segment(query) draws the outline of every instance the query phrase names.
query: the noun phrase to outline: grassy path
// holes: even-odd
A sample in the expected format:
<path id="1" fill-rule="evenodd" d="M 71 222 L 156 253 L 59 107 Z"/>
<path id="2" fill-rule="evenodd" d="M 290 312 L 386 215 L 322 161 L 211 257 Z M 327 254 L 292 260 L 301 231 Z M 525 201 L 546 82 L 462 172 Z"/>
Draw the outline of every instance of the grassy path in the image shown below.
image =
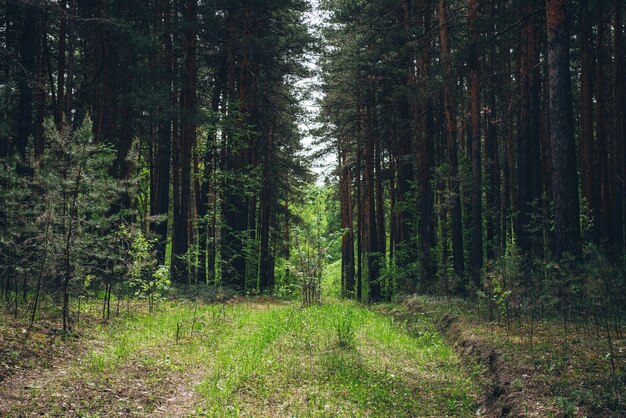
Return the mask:
<path id="1" fill-rule="evenodd" d="M 302 309 L 295 305 L 260 299 L 252 299 L 224 305 L 196 305 L 165 301 L 154 314 L 136 313 L 107 325 L 91 327 L 86 340 L 91 339 L 83 354 L 47 369 L 36 370 L 0 383 L 6 394 L 0 396 L 0 415 L 18 416 L 41 413 L 80 416 L 192 416 L 196 415 L 227 416 L 473 416 L 476 410 L 475 399 L 478 390 L 471 376 L 463 371 L 453 350 L 440 339 L 431 322 L 425 316 L 415 316 L 408 332 L 406 326 L 378 313 L 347 302 L 338 302 Z"/>

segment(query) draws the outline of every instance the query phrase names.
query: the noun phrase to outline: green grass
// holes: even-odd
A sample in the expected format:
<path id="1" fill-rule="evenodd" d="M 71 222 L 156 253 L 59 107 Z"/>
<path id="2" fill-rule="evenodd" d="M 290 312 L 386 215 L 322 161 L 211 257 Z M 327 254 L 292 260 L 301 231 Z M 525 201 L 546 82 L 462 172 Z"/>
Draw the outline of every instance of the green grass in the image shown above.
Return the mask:
<path id="1" fill-rule="evenodd" d="M 216 354 L 213 370 L 198 388 L 204 399 L 204 405 L 199 405 L 196 412 L 207 412 L 211 415 L 246 415 L 359 416 L 472 415 L 474 411 L 474 396 L 476 389 L 460 368 L 456 356 L 433 332 L 431 324 L 423 323 L 428 338 L 412 336 L 385 317 L 361 307 L 347 303 L 333 303 L 302 310 L 293 305 L 277 307 L 264 311 L 248 311 L 236 321 L 232 338 L 225 340 Z"/>
<path id="2" fill-rule="evenodd" d="M 417 318 L 410 328 L 381 314 L 352 303 L 339 301 L 302 309 L 297 305 L 262 299 L 250 299 L 223 305 L 197 305 L 179 302 L 164 302 L 150 314 L 143 309 L 107 324 L 93 326 L 89 334 L 94 338 L 91 348 L 75 362 L 64 366 L 66 371 L 49 382 L 29 391 L 29 401 L 11 408 L 12 413 L 50 410 L 54 406 L 56 413 L 107 415 L 116 413 L 140 415 L 151 412 L 161 415 L 266 416 L 473 416 L 476 409 L 475 400 L 478 390 L 473 380 L 461 367 L 453 350 L 442 341 L 427 317 Z M 63 387 L 75 387 L 75 393 L 65 394 Z M 188 392 L 183 400 L 181 392 Z"/>
<path id="3" fill-rule="evenodd" d="M 452 313 L 457 319 L 457 332 L 454 338 L 478 340 L 498 350 L 500 357 L 508 366 L 507 376 L 511 383 L 508 393 L 517 392 L 522 394 L 517 400 L 519 413 L 525 412 L 519 399 L 524 399 L 535 413 L 542 416 L 568 416 L 572 409 L 577 409 L 577 415 L 612 417 L 617 416 L 626 416 L 626 357 L 622 354 L 626 348 L 626 327 L 622 324 L 613 326 L 613 344 L 615 352 L 615 375 L 612 371 L 607 338 L 604 327 L 593 327 L 594 318 L 586 318 L 582 322 L 570 321 L 565 329 L 561 318 L 535 318 L 531 325 L 531 316 L 515 317 L 511 308 L 511 319 L 508 326 L 504 317 L 490 322 L 487 308 L 467 300 L 418 296 L 410 299 L 407 303 L 417 305 L 422 314 L 437 318 Z M 617 326 L 621 327 L 619 334 L 621 338 L 615 336 Z"/>

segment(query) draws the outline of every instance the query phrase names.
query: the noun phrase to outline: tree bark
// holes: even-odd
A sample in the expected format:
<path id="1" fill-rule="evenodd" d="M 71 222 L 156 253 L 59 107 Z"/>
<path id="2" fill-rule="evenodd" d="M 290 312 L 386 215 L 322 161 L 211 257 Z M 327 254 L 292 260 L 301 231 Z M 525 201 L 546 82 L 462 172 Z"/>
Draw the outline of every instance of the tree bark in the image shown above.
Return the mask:
<path id="1" fill-rule="evenodd" d="M 464 271 L 463 236 L 463 229 L 461 213 L 461 205 L 458 166 L 457 121 L 455 91 L 455 79 L 453 74 L 450 53 L 450 41 L 446 0 L 439 0 L 439 21 L 440 29 L 439 33 L 441 53 L 441 60 L 443 68 L 443 87 L 444 113 L 446 128 L 446 137 L 449 167 L 450 216 L 451 220 L 453 263 L 454 270 L 457 275 L 462 275 Z"/>
<path id="2" fill-rule="evenodd" d="M 38 44 L 37 67 L 37 76 L 35 84 L 35 106 L 36 114 L 34 124 L 34 154 L 35 160 L 39 161 L 43 154 L 45 145 L 44 130 L 44 122 L 46 114 L 46 90 L 47 66 L 49 58 L 48 35 L 48 13 L 40 10 L 38 22 Z"/>
<path id="3" fill-rule="evenodd" d="M 587 0 L 581 0 L 580 5 L 580 10 L 582 33 L 580 38 L 581 42 L 581 124 L 580 151 L 580 171 L 583 197 L 585 198 L 592 217 L 596 218 L 596 225 L 599 220 L 600 213 L 597 206 L 597 194 L 594 189 L 595 184 L 594 147 L 593 104 L 593 43 L 591 21 L 589 14 L 588 4 Z M 594 233 L 594 238 L 597 242 L 597 233 Z"/>
<path id="4" fill-rule="evenodd" d="M 212 246 L 213 237 L 211 233 L 213 226 L 213 218 L 215 202 L 211 202 L 211 191 L 215 189 L 216 159 L 215 151 L 217 148 L 217 133 L 208 133 L 206 137 L 202 179 L 197 180 L 202 182 L 197 193 L 198 229 L 198 243 L 199 247 L 198 262 L 198 275 L 199 279 L 206 283 L 214 282 L 214 265 L 212 269 L 210 260 L 213 256 L 211 255 L 214 250 Z M 214 78 L 211 107 L 212 112 L 217 116 L 222 101 L 221 99 L 223 90 L 224 72 L 220 69 Z M 210 216 L 209 212 L 213 209 Z"/>
<path id="5" fill-rule="evenodd" d="M 480 271 L 483 265 L 482 212 L 482 185 L 481 138 L 480 93 L 480 76 L 479 63 L 480 35 L 478 27 L 478 0 L 469 0 L 469 33 L 471 46 L 469 54 L 470 58 L 468 62 L 469 72 L 470 107 L 471 141 L 472 180 L 471 191 L 471 223 L 472 227 L 471 250 L 471 271 L 472 279 L 476 287 L 481 288 Z"/>
<path id="6" fill-rule="evenodd" d="M 605 70 L 605 36 L 606 30 L 605 26 L 604 5 L 604 1 L 598 1 L 597 8 L 596 69 L 596 146 L 595 170 L 598 172 L 598 186 L 595 190 L 599 191 L 599 211 L 600 215 L 598 221 L 601 238 L 605 245 L 608 244 L 607 239 L 611 234 L 612 229 L 611 208 L 611 194 L 609 175 L 608 171 L 609 167 L 608 129 L 606 121 L 607 117 L 607 107 L 605 81 L 606 77 Z"/>
<path id="7" fill-rule="evenodd" d="M 260 251 L 259 258 L 260 260 L 259 271 L 260 291 L 271 293 L 274 287 L 273 276 L 273 257 L 270 251 L 271 227 L 270 223 L 272 219 L 272 198 L 273 190 L 272 183 L 275 180 L 272 175 L 272 170 L 274 147 L 274 128 L 271 122 L 267 129 L 267 134 L 264 142 L 263 183 L 261 194 L 260 245 Z"/>
<path id="8" fill-rule="evenodd" d="M 55 108 L 55 123 L 58 129 L 60 129 L 63 119 L 63 109 L 65 89 L 64 85 L 65 81 L 66 44 L 67 12 L 67 0 L 61 0 L 58 7 L 62 10 L 60 19 L 58 47 L 57 66 L 57 90 Z"/>
<path id="9" fill-rule="evenodd" d="M 342 251 L 342 295 L 348 299 L 354 295 L 355 278 L 354 241 L 352 200 L 351 183 L 351 172 L 349 162 L 348 144 L 343 142 L 348 142 L 343 138 L 338 138 L 338 157 L 340 180 L 340 201 L 341 213 L 342 241 L 341 245 Z"/>
<path id="10" fill-rule="evenodd" d="M 172 115 L 174 102 L 172 82 L 173 62 L 173 47 L 171 39 L 171 5 L 170 0 L 160 0 L 156 4 L 160 6 L 157 10 L 157 20 L 164 22 L 158 26 L 161 37 L 161 47 L 157 61 L 161 64 L 164 72 L 165 86 L 164 103 L 160 104 L 157 111 L 159 119 L 158 126 L 158 140 L 154 147 L 153 178 L 151 182 L 151 215 L 156 217 L 156 221 L 151 223 L 151 228 L 158 238 L 157 249 L 157 255 L 158 263 L 165 265 L 167 240 L 169 203 L 171 150 L 172 144 Z"/>
<path id="11" fill-rule="evenodd" d="M 178 210 L 174 212 L 174 232 L 172 240 L 172 276 L 175 281 L 181 282 L 187 279 L 189 273 L 188 264 L 185 258 L 189 248 L 189 234 L 188 225 L 191 206 L 191 153 L 196 140 L 196 80 L 197 74 L 196 51 L 196 38 L 197 0 L 186 0 L 183 13 L 186 25 L 184 37 L 184 55 L 181 98 L 181 108 L 180 159 L 180 186 Z"/>
<path id="12" fill-rule="evenodd" d="M 516 228 L 517 242 L 520 249 L 525 254 L 531 252 L 537 254 L 541 248 L 541 226 L 536 224 L 539 212 L 539 201 L 541 196 L 540 167 L 540 132 L 539 119 L 540 109 L 539 102 L 540 92 L 539 55 L 535 13 L 536 4 L 531 2 L 525 4 L 522 11 L 523 16 L 526 21 L 522 33 L 520 53 L 520 102 L 517 174 L 517 208 L 519 213 Z"/>
<path id="13" fill-rule="evenodd" d="M 492 68 L 492 74 L 489 76 L 487 126 L 485 140 L 485 149 L 487 156 L 487 161 L 485 162 L 487 179 L 489 183 L 486 194 L 487 255 L 488 259 L 493 259 L 498 252 L 500 237 L 500 172 L 498 150 L 498 137 L 496 92 L 499 88 L 498 83 L 495 45 L 492 42 L 489 49 L 489 64 Z M 495 0 L 490 0 L 489 5 L 489 13 L 490 17 L 494 23 L 491 29 L 492 34 L 496 34 L 495 18 L 496 20 Z"/>
<path id="14" fill-rule="evenodd" d="M 617 256 L 626 257 L 626 245 L 624 226 L 625 222 L 625 196 L 626 162 L 624 156 L 624 148 L 626 129 L 626 105 L 623 98 L 626 93 L 626 74 L 624 70 L 624 34 L 623 13 L 624 5 L 623 0 L 615 0 L 614 28 L 615 32 L 614 37 L 614 100 L 613 115 L 614 125 L 613 146 L 612 195 L 614 200 L 612 205 L 613 211 L 612 245 L 611 252 Z"/>
<path id="15" fill-rule="evenodd" d="M 375 143 L 377 139 L 375 122 L 376 120 L 375 90 L 374 82 L 370 79 L 366 95 L 366 127 L 363 160 L 364 165 L 363 170 L 363 243 L 364 260 L 367 271 L 364 276 L 367 287 L 368 302 L 376 302 L 380 300 L 381 296 L 381 288 L 379 280 L 379 270 L 380 256 L 378 247 L 377 224 L 375 201 Z"/>
<path id="16" fill-rule="evenodd" d="M 573 129 L 574 125 L 570 92 L 571 80 L 569 64 L 568 31 L 565 8 L 561 0 L 546 0 L 549 78 L 550 118 L 550 139 L 552 150 L 553 172 L 552 178 L 555 210 L 555 254 L 557 258 L 562 258 L 567 252 L 576 257 L 581 254 L 580 235 L 580 219 L 578 195 L 578 181 L 574 135 Z"/>
<path id="17" fill-rule="evenodd" d="M 432 185 L 431 184 L 431 175 L 433 164 L 433 106 L 429 91 L 431 59 L 430 48 L 430 42 L 425 44 L 424 51 L 417 58 L 417 86 L 427 96 L 414 106 L 414 114 L 416 130 L 416 171 L 419 194 L 418 203 L 418 235 L 420 240 L 421 286 L 423 291 L 432 291 L 434 285 L 435 267 L 431 254 L 431 250 L 435 244 Z M 432 5 L 430 0 L 419 3 L 417 11 L 420 23 L 424 33 L 428 33 L 431 28 Z"/>
<path id="18" fill-rule="evenodd" d="M 29 161 L 27 161 L 27 149 L 29 136 L 33 134 L 33 86 L 35 79 L 35 69 L 36 43 L 38 30 L 37 23 L 37 11 L 34 5 L 24 2 L 20 2 L 15 6 L 19 11 L 21 28 L 18 47 L 20 59 L 20 67 L 18 70 L 18 107 L 16 141 L 16 147 L 20 160 L 17 165 L 18 174 L 25 175 L 31 173 Z"/>

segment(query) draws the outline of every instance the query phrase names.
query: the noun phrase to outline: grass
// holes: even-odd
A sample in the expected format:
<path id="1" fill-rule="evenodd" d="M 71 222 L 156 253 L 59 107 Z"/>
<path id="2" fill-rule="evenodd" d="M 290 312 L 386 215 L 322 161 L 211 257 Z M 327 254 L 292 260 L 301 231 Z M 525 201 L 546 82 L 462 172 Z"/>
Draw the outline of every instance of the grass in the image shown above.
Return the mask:
<path id="1" fill-rule="evenodd" d="M 418 304 L 425 315 L 436 318 L 452 312 L 458 320 L 463 335 L 454 338 L 479 338 L 498 349 L 502 358 L 509 366 L 510 382 L 513 390 L 524 394 L 523 398 L 536 409 L 538 403 L 544 404 L 545 409 L 542 415 L 565 416 L 583 415 L 596 416 L 626 416 L 626 355 L 626 340 L 614 338 L 616 373 L 612 372 L 606 336 L 601 328 L 590 327 L 584 323 L 570 322 L 565 329 L 561 320 L 548 318 L 538 319 L 531 324 L 527 318 L 512 318 L 508 326 L 504 319 L 489 322 L 485 320 L 487 314 L 477 309 L 476 305 L 463 300 L 426 297 L 414 297 L 409 303 Z M 621 335 L 626 334 L 626 329 L 622 329 Z"/>
<path id="2" fill-rule="evenodd" d="M 209 305 L 166 301 L 150 314 L 137 306 L 128 314 L 107 324 L 94 322 L 85 331 L 84 342 L 91 341 L 83 353 L 74 359 L 25 378 L 12 393 L 12 402 L 3 404 L 0 397 L 0 415 L 16 416 L 36 412 L 90 416 L 139 415 L 280 416 L 471 416 L 475 413 L 478 388 L 473 377 L 463 370 L 453 350 L 438 335 L 432 322 L 426 317 L 417 318 L 410 328 L 370 309 L 347 302 L 334 302 L 302 309 L 298 305 L 267 299 L 241 299 L 235 303 Z"/>

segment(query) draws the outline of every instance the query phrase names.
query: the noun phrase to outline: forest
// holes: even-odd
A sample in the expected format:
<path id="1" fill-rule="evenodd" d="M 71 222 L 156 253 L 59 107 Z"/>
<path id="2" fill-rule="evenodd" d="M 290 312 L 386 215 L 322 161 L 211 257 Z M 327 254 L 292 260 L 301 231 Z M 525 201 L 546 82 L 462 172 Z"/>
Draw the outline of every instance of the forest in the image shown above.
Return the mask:
<path id="1" fill-rule="evenodd" d="M 0 405 L 0 416 L 50 415 L 55 416 L 626 416 L 626 88 L 624 0 L 4 0 L 0 1 Z"/>

